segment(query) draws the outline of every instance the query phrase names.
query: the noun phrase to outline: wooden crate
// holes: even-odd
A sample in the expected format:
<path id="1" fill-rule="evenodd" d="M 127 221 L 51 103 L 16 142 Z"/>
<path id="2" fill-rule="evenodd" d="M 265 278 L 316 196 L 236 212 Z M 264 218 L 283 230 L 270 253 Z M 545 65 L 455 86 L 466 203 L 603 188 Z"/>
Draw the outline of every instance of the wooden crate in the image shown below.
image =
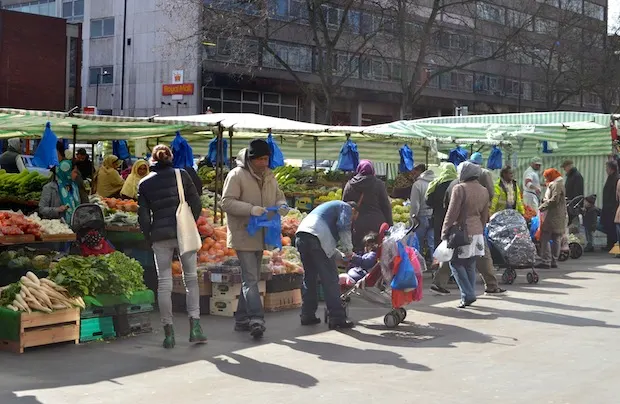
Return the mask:
<path id="1" fill-rule="evenodd" d="M 0 236 L 0 244 L 7 245 L 22 244 L 35 243 L 35 236 L 30 234 L 25 234 L 23 235 L 16 235 L 12 236 L 6 235 Z"/>
<path id="2" fill-rule="evenodd" d="M 48 313 L 34 312 L 29 314 L 25 313 L 20 313 L 20 320 L 19 341 L 0 340 L 0 349 L 22 354 L 26 348 L 53 344 L 63 342 L 70 342 L 79 343 L 80 333 L 80 310 L 76 308 Z"/>
<path id="3" fill-rule="evenodd" d="M 200 296 L 212 296 L 212 283 L 208 276 L 204 273 L 198 275 L 198 279 L 199 291 Z M 185 286 L 183 282 L 183 278 L 174 276 L 173 279 L 173 288 L 172 292 L 180 294 L 186 294 Z"/>
<path id="4" fill-rule="evenodd" d="M 55 235 L 47 234 L 42 234 L 41 237 L 41 241 L 44 242 L 72 242 L 76 240 L 76 234 L 59 234 Z"/>
<path id="5" fill-rule="evenodd" d="M 227 300 L 231 300 L 238 299 L 241 293 L 242 285 L 241 283 L 212 283 L 212 292 L 211 296 L 218 299 Z M 259 281 L 258 284 L 259 293 L 264 294 L 266 291 L 266 281 Z"/>
<path id="6" fill-rule="evenodd" d="M 238 307 L 239 299 L 222 299 L 211 297 L 210 302 L 210 314 L 213 315 L 229 317 L 233 317 Z M 261 294 L 261 302 L 264 306 L 265 297 L 264 299 L 264 294 Z"/>
<path id="7" fill-rule="evenodd" d="M 301 307 L 302 301 L 301 289 L 294 289 L 294 290 L 275 293 L 269 293 L 265 295 L 265 302 L 264 307 L 265 311 L 271 312 L 275 312 L 284 310 L 297 308 Z"/>

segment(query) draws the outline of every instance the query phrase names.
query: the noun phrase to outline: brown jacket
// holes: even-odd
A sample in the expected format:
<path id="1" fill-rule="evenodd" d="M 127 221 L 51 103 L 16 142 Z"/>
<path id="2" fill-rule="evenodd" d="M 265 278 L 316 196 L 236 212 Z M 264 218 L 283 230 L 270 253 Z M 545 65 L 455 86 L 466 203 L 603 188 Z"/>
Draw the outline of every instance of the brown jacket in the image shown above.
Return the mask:
<path id="1" fill-rule="evenodd" d="M 616 223 L 620 224 L 620 204 L 617 209 L 615 214 L 615 218 L 614 223 Z M 616 197 L 619 202 L 620 202 L 620 179 L 617 183 L 616 188 Z"/>
<path id="2" fill-rule="evenodd" d="M 567 221 L 566 198 L 566 193 L 564 183 L 564 179 L 561 177 L 549 183 L 542 202 L 539 207 L 540 212 L 545 212 L 541 230 L 558 234 L 562 234 L 566 231 Z"/>
<path id="3" fill-rule="evenodd" d="M 251 214 L 251 210 L 253 206 L 268 207 L 280 206 L 286 203 L 286 199 L 277 182 L 271 170 L 267 169 L 262 179 L 252 171 L 246 154 L 237 158 L 241 160 L 242 167 L 237 167 L 229 173 L 224 183 L 222 199 L 222 209 L 227 215 L 227 225 L 228 229 L 227 240 L 228 247 L 232 248 L 238 251 L 261 251 L 265 249 L 264 238 L 264 231 L 259 231 L 252 237 L 247 233 L 247 228 Z"/>
<path id="4" fill-rule="evenodd" d="M 476 179 L 455 185 L 450 196 L 450 200 L 442 230 L 442 240 L 446 240 L 451 227 L 458 223 L 460 218 L 463 218 L 467 227 L 467 231 L 469 236 L 484 234 L 484 228 L 489 219 L 489 194 L 486 188 L 480 184 Z"/>

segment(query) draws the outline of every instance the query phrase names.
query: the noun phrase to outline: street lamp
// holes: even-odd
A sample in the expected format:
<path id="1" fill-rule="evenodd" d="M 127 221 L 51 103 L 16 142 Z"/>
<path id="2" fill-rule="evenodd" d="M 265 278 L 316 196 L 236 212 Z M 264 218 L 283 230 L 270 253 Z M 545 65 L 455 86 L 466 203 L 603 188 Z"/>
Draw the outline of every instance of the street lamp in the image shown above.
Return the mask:
<path id="1" fill-rule="evenodd" d="M 95 105 L 97 108 L 98 110 L 98 100 L 99 90 L 99 86 L 101 82 L 101 77 L 111 76 L 110 75 L 110 73 L 106 70 L 105 70 L 102 72 L 97 74 L 96 93 L 96 100 Z"/>

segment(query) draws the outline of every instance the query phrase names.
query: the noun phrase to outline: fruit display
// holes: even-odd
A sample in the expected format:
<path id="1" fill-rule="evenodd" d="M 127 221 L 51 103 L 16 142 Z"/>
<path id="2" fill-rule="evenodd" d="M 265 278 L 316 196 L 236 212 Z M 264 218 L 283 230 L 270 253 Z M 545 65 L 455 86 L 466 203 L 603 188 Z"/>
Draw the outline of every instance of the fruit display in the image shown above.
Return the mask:
<path id="1" fill-rule="evenodd" d="M 114 213 L 118 211 L 125 212 L 134 212 L 134 213 L 138 211 L 138 205 L 136 201 L 129 199 L 104 198 L 103 198 L 102 200 L 106 207 Z"/>
<path id="2" fill-rule="evenodd" d="M 407 188 L 412 186 L 414 182 L 414 180 L 412 176 L 408 173 L 400 173 L 396 178 L 394 182 L 394 188 Z"/>
<path id="3" fill-rule="evenodd" d="M 408 223 L 410 219 L 410 210 L 409 206 L 404 206 L 405 201 L 402 199 L 394 199 L 391 201 L 392 209 L 393 223 Z"/>
<path id="4" fill-rule="evenodd" d="M 527 205 L 524 205 L 524 217 L 528 222 L 534 218 L 537 214 L 535 210 L 531 207 Z"/>
<path id="5" fill-rule="evenodd" d="M 298 179 L 302 175 L 302 171 L 299 167 L 285 166 L 281 166 L 273 170 L 273 173 L 281 189 L 282 188 L 297 183 Z"/>
<path id="6" fill-rule="evenodd" d="M 9 174 L 4 170 L 0 170 L 0 198 L 4 198 L 15 199 L 25 201 L 39 201 L 43 187 L 43 186 L 50 181 L 50 176 L 45 176 L 36 171 L 31 171 L 25 170 L 18 174 Z"/>
<path id="7" fill-rule="evenodd" d="M 298 251 L 294 247 L 284 246 L 281 251 L 276 250 L 272 251 L 264 251 L 264 258 L 268 258 L 269 262 L 268 266 L 271 272 L 275 275 L 293 273 L 303 273 L 303 267 L 301 263 L 301 259 Z"/>
<path id="8" fill-rule="evenodd" d="M 206 166 L 203 166 L 198 169 L 197 174 L 203 183 L 203 187 L 211 190 L 215 188 L 216 172 L 214 168 Z M 224 181 L 230 170 L 227 167 L 223 167 L 223 177 Z M 222 185 L 220 183 L 220 188 Z"/>
<path id="9" fill-rule="evenodd" d="M 334 189 L 330 191 L 325 195 L 320 196 L 316 199 L 318 203 L 319 202 L 327 202 L 335 200 L 341 200 L 342 198 L 342 190 L 343 189 L 339 188 L 338 189 Z"/>
<path id="10" fill-rule="evenodd" d="M 36 238 L 40 238 L 42 233 L 40 225 L 27 219 L 23 214 L 11 212 L 0 212 L 0 235 L 8 236 L 12 236 L 28 234 L 34 235 Z"/>
<path id="11" fill-rule="evenodd" d="M 81 297 L 70 297 L 67 289 L 46 278 L 39 278 L 32 272 L 28 272 L 26 275 L 21 277 L 20 281 L 12 284 L 0 289 L 0 305 L 14 311 L 20 311 L 30 313 L 34 311 L 49 313 L 55 310 L 62 310 L 75 307 L 85 308 L 85 303 Z"/>
<path id="12" fill-rule="evenodd" d="M 282 230 L 282 235 L 291 239 L 294 238 L 300 223 L 307 215 L 307 213 L 302 213 L 296 209 L 291 209 L 288 215 L 282 218 L 281 222 Z"/>
<path id="13" fill-rule="evenodd" d="M 64 222 L 60 220 L 56 219 L 42 219 L 36 212 L 27 217 L 27 219 L 39 225 L 42 233 L 52 235 L 70 235 L 74 233 L 68 225 Z"/>

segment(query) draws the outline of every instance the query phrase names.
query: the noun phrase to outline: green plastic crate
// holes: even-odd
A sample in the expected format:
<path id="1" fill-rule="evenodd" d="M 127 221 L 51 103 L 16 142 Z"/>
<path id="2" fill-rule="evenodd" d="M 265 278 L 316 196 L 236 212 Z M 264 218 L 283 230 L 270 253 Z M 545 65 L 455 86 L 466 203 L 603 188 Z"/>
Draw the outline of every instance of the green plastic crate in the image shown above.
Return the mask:
<path id="1" fill-rule="evenodd" d="M 116 336 L 113 317 L 105 317 L 93 318 L 81 320 L 80 329 L 80 342 L 87 342 L 104 339 L 115 338 Z"/>
<path id="2" fill-rule="evenodd" d="M 141 313 L 147 313 L 153 311 L 153 304 L 134 304 L 136 305 L 128 304 L 121 305 L 116 305 L 116 315 L 125 315 Z"/>

